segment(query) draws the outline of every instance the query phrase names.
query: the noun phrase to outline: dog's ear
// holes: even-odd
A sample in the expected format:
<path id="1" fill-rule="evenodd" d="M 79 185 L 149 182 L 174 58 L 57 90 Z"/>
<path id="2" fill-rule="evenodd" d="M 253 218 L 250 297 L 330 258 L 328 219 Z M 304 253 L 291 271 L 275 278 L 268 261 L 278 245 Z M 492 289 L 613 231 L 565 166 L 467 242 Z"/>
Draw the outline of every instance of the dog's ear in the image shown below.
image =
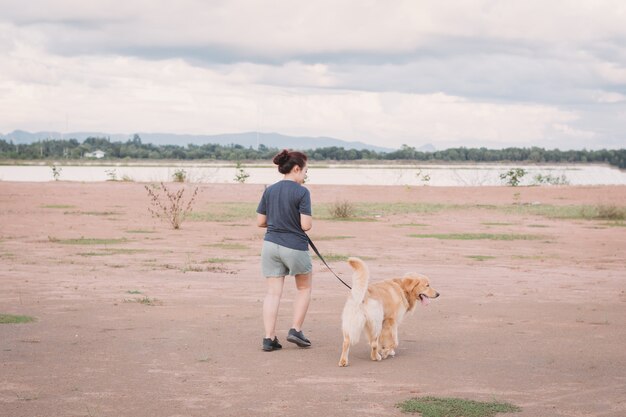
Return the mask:
<path id="1" fill-rule="evenodd" d="M 414 291 L 416 287 L 420 285 L 420 279 L 416 278 L 404 278 L 402 281 L 402 286 L 406 293 L 410 294 Z"/>

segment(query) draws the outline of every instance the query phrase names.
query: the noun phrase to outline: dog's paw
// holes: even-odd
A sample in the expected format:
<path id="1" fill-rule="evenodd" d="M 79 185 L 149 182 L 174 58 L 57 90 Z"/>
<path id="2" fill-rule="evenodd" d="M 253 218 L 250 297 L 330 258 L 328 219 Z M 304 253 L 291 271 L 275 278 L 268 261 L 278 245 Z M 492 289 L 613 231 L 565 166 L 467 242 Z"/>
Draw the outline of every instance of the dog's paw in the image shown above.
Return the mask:
<path id="1" fill-rule="evenodd" d="M 348 365 L 348 360 L 343 358 L 341 358 L 338 364 L 339 367 L 347 367 Z"/>
<path id="2" fill-rule="evenodd" d="M 389 356 L 394 357 L 396 354 L 395 350 L 392 349 L 389 353 Z"/>

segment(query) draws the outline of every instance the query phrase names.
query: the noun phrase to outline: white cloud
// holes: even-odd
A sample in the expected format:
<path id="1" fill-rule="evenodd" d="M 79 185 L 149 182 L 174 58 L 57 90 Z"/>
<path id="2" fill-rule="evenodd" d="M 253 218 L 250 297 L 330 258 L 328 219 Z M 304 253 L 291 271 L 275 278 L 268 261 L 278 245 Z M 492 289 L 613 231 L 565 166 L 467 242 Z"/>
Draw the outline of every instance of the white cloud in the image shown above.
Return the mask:
<path id="1" fill-rule="evenodd" d="M 411 52 L 438 37 L 480 38 L 548 43 L 569 42 L 585 42 L 626 36 L 626 4 L 620 0 L 588 1 L 500 1 L 480 0 L 456 2 L 401 0 L 392 2 L 382 1 L 343 1 L 321 0 L 314 2 L 230 0 L 224 1 L 181 0 L 177 2 L 139 0 L 120 0 L 81 2 L 70 0 L 56 0 L 53 8 L 48 0 L 3 0 L 3 18 L 29 27 L 33 31 L 57 35 L 45 37 L 50 45 L 59 42 L 77 46 L 101 47 L 107 44 L 114 47 L 135 46 L 176 46 L 180 47 L 222 45 L 252 55 L 272 56 L 359 51 L 386 52 Z"/>
<path id="2" fill-rule="evenodd" d="M 188 133 L 215 133 L 260 130 L 300 135 L 328 136 L 392 146 L 432 143 L 453 146 L 540 145 L 548 141 L 559 146 L 592 141 L 612 144 L 626 135 L 622 117 L 626 95 L 626 3 L 619 1 L 518 2 L 477 0 L 450 3 L 430 1 L 323 1 L 305 3 L 234 0 L 211 1 L 185 0 L 179 2 L 124 0 L 82 2 L 55 0 L 53 8 L 48 0 L 3 0 L 0 21 L 0 130 L 66 130 L 89 130 L 116 132 L 154 131 Z"/>
<path id="3" fill-rule="evenodd" d="M 112 132 L 156 131 L 174 131 L 182 133 L 219 133 L 254 130 L 273 131 L 297 135 L 331 136 L 395 146 L 405 143 L 416 145 L 441 141 L 486 141 L 502 143 L 540 138 L 554 125 L 564 137 L 575 131 L 566 129 L 567 122 L 577 118 L 573 114 L 547 106 L 477 102 L 444 94 L 424 94 L 372 92 L 263 85 L 252 77 L 255 67 L 245 66 L 226 73 L 193 66 L 182 60 L 147 61 L 129 57 L 65 57 L 51 56 L 32 48 L 18 48 L 0 67 L 10 81 L 2 81 L 0 89 L 11 92 L 0 97 L 0 107 L 6 110 L 0 129 L 8 130 L 23 123 L 42 130 L 64 130 L 67 117 L 70 130 L 98 130 Z M 294 65 L 307 76 L 324 78 L 325 68 L 290 63 L 284 70 L 287 76 Z"/>
<path id="4" fill-rule="evenodd" d="M 599 103 L 615 103 L 626 102 L 626 95 L 620 93 L 607 91 L 599 91 L 594 94 L 595 99 Z"/>

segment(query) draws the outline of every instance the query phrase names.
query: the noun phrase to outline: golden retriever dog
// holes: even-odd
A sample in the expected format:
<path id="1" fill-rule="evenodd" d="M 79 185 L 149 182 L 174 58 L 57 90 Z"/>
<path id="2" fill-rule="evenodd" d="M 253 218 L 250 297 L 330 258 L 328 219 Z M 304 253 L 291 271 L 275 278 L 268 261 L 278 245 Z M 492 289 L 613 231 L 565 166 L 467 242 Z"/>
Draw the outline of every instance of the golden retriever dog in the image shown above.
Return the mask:
<path id="1" fill-rule="evenodd" d="M 389 279 L 369 285 L 369 270 L 366 264 L 359 258 L 349 258 L 348 262 L 353 269 L 351 294 L 345 304 L 342 315 L 343 346 L 339 366 L 343 367 L 348 366 L 348 357 L 350 346 L 358 342 L 364 328 L 371 348 L 370 356 L 372 360 L 379 361 L 390 356 L 395 356 L 395 350 L 398 345 L 398 326 L 402 321 L 405 315 L 413 311 L 419 302 L 423 305 L 428 305 L 430 299 L 439 297 L 439 293 L 430 286 L 428 278 L 418 274 L 408 274 L 402 278 Z"/>

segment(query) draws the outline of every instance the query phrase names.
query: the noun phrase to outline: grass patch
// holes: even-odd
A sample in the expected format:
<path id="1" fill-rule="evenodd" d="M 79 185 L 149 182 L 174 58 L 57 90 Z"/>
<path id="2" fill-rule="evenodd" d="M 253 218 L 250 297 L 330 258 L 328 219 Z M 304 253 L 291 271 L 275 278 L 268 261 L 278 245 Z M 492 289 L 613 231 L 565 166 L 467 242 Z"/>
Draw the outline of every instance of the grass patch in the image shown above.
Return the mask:
<path id="1" fill-rule="evenodd" d="M 206 266 L 206 267 L 199 265 L 191 264 L 187 264 L 180 268 L 179 270 L 184 273 L 191 272 L 203 272 L 207 271 L 214 272 L 225 272 L 228 270 L 220 266 Z"/>
<path id="2" fill-rule="evenodd" d="M 327 218 L 321 217 L 320 220 L 342 221 L 345 222 L 375 222 L 378 220 L 374 217 L 360 217 L 338 218 Z"/>
<path id="3" fill-rule="evenodd" d="M 401 223 L 403 224 L 398 224 L 392 226 L 394 227 L 427 227 L 431 225 L 420 223 Z"/>
<path id="4" fill-rule="evenodd" d="M 551 259 L 557 259 L 560 257 L 556 255 L 544 256 L 546 255 L 512 255 L 511 257 L 512 259 L 525 260 L 539 260 L 541 261 Z"/>
<path id="5" fill-rule="evenodd" d="M 535 240 L 544 238 L 544 236 L 523 234 L 500 234 L 478 233 L 460 233 L 458 234 L 452 233 L 450 234 L 410 234 L 409 237 L 418 238 L 430 238 L 448 240 L 502 240 L 506 241 L 519 240 Z"/>
<path id="6" fill-rule="evenodd" d="M 128 230 L 124 231 L 127 233 L 140 234 L 148 234 L 155 233 L 155 231 L 151 230 L 133 229 L 135 230 Z"/>
<path id="7" fill-rule="evenodd" d="M 234 222 L 246 220 L 253 221 L 256 217 L 256 209 L 257 205 L 254 203 L 233 203 L 218 203 L 210 204 L 202 211 L 194 211 L 188 214 L 187 219 L 191 221 L 225 222 Z"/>
<path id="8" fill-rule="evenodd" d="M 521 411 L 520 407 L 508 403 L 496 402 L 481 402 L 456 398 L 439 398 L 438 397 L 425 397 L 410 399 L 396 405 L 405 413 L 421 413 L 422 417 L 492 417 L 499 413 L 508 413 Z"/>
<path id="9" fill-rule="evenodd" d="M 470 255 L 465 257 L 479 261 L 482 261 L 494 259 L 496 258 L 493 256 L 474 255 L 473 255 Z"/>
<path id="10" fill-rule="evenodd" d="M 138 249 L 118 248 L 106 248 L 102 250 L 111 254 L 130 254 L 143 253 L 148 251 L 144 249 Z"/>
<path id="11" fill-rule="evenodd" d="M 137 290 L 130 290 L 126 292 L 129 294 L 142 294 L 142 292 Z"/>
<path id="12" fill-rule="evenodd" d="M 331 253 L 325 254 L 327 253 L 322 253 L 322 255 L 327 262 L 340 262 L 347 261 L 350 256 L 353 256 L 351 255 L 347 255 Z M 365 260 L 370 260 L 374 259 L 373 257 L 363 256 L 359 256 L 360 259 Z M 313 258 L 319 259 L 318 255 L 312 254 Z"/>
<path id="13" fill-rule="evenodd" d="M 30 316 L 18 315 L 4 314 L 0 314 L 0 324 L 21 324 L 25 323 L 34 322 L 36 319 Z"/>
<path id="14" fill-rule="evenodd" d="M 617 221 L 613 222 L 605 223 L 601 224 L 604 226 L 613 227 L 626 227 L 626 222 L 620 221 Z"/>
<path id="15" fill-rule="evenodd" d="M 161 301 L 156 299 L 157 298 L 150 298 L 146 296 L 142 297 L 144 298 L 139 298 L 138 297 L 137 302 L 144 305 L 154 306 L 157 305 L 161 305 L 162 303 Z"/>
<path id="16" fill-rule="evenodd" d="M 527 227 L 540 228 L 546 228 L 550 227 L 548 225 L 538 224 L 531 224 L 527 225 Z"/>
<path id="17" fill-rule="evenodd" d="M 100 216 L 109 216 L 122 215 L 123 213 L 112 211 L 68 211 L 63 213 L 63 214 L 68 215 L 81 215 Z"/>
<path id="18" fill-rule="evenodd" d="M 331 253 L 327 253 L 329 254 L 322 254 L 322 255 L 327 262 L 333 262 L 346 261 L 350 257 L 347 255 L 337 254 Z M 315 258 L 319 259 L 318 255 L 314 255 Z"/>
<path id="19" fill-rule="evenodd" d="M 107 256 L 121 254 L 127 254 L 127 255 L 146 252 L 148 251 L 144 249 L 111 248 L 106 248 L 99 252 L 81 252 L 76 255 L 87 257 L 96 256 Z"/>
<path id="20" fill-rule="evenodd" d="M 314 217 L 321 220 L 360 221 L 373 221 L 377 217 L 399 214 L 422 213 L 420 214 L 434 213 L 444 210 L 462 208 L 462 205 L 452 205 L 428 203 L 378 203 L 374 202 L 350 203 L 345 202 L 345 207 L 338 208 L 348 216 L 337 216 L 338 203 L 315 204 L 313 208 Z M 238 202 L 230 202 L 228 203 L 215 203 L 207 205 L 203 209 L 191 212 L 186 219 L 193 221 L 226 222 L 251 221 L 256 218 L 256 203 Z"/>
<path id="21" fill-rule="evenodd" d="M 409 214 L 427 214 L 436 213 L 444 210 L 460 208 L 462 206 L 455 205 L 432 203 L 407 203 L 400 202 L 396 203 L 361 203 L 357 204 L 357 214 L 362 213 L 362 215 L 373 215 L 377 214 L 384 215 Z"/>
<path id="22" fill-rule="evenodd" d="M 56 209 L 67 209 L 74 208 L 76 207 L 72 205 L 56 204 L 52 204 L 48 205 L 44 205 L 40 206 L 43 208 Z"/>
<path id="23" fill-rule="evenodd" d="M 514 225 L 514 223 L 498 222 L 483 222 L 482 225 L 491 226 L 507 226 Z"/>
<path id="24" fill-rule="evenodd" d="M 501 206 L 497 208 L 508 213 L 527 215 L 538 215 L 550 218 L 559 219 L 601 220 L 622 220 L 626 219 L 626 207 L 611 205 L 599 205 L 595 206 L 585 205 L 569 205 L 565 206 L 545 205 L 514 205 L 512 206 Z"/>
<path id="25" fill-rule="evenodd" d="M 106 256 L 110 256 L 111 254 L 112 253 L 104 252 L 81 252 L 76 254 L 79 256 L 88 257 Z"/>
<path id="26" fill-rule="evenodd" d="M 248 246 L 242 244 L 236 243 L 216 243 L 218 244 L 213 244 L 203 245 L 205 246 L 212 247 L 229 250 L 243 250 L 248 249 Z"/>
<path id="27" fill-rule="evenodd" d="M 205 263 L 215 264 L 228 263 L 234 263 L 241 262 L 243 261 L 238 259 L 220 258 L 209 258 L 202 263 Z"/>
<path id="28" fill-rule="evenodd" d="M 449 209 L 455 209 L 463 207 L 459 205 L 452 205 L 429 203 L 406 203 L 402 202 L 392 203 L 362 202 L 352 204 L 352 209 L 351 213 L 353 217 L 343 218 L 336 218 L 333 214 L 334 204 L 320 204 L 314 206 L 314 217 L 320 219 L 326 220 L 359 221 L 372 221 L 378 217 L 402 214 L 430 214 Z"/>
<path id="29" fill-rule="evenodd" d="M 90 238 L 86 238 L 82 237 L 78 239 L 61 239 L 50 237 L 48 237 L 50 242 L 56 243 L 72 245 L 104 245 L 119 244 L 127 242 L 127 239 L 123 238 L 119 239 L 108 239 Z"/>
<path id="30" fill-rule="evenodd" d="M 337 240 L 350 239 L 355 237 L 353 236 L 316 236 L 311 238 L 314 241 L 326 241 Z"/>
<path id="31" fill-rule="evenodd" d="M 129 299 L 125 299 L 124 302 L 129 303 L 136 303 L 149 306 L 153 306 L 162 305 L 163 303 L 159 300 L 155 298 L 150 298 L 146 296 L 140 298 Z"/>
<path id="32" fill-rule="evenodd" d="M 590 219 L 621 220 L 626 219 L 626 208 L 619 206 L 588 206 L 522 205 L 508 205 L 504 206 L 488 205 L 467 205 L 428 203 L 409 203 L 401 202 L 393 203 L 361 202 L 359 203 L 351 203 L 350 217 L 342 218 L 335 217 L 332 212 L 337 203 L 315 204 L 313 208 L 314 218 L 322 220 L 357 221 L 374 221 L 379 217 L 403 214 L 433 214 L 446 210 L 469 209 L 485 209 L 502 211 L 508 214 L 529 215 L 536 215 L 558 219 Z M 187 219 L 193 221 L 226 222 L 232 222 L 253 221 L 256 216 L 256 203 L 240 202 L 231 202 L 227 203 L 210 203 L 201 210 L 190 212 Z M 484 225 L 504 226 L 509 224 L 493 222 Z M 417 226 L 420 224 L 407 224 L 407 226 Z"/>

